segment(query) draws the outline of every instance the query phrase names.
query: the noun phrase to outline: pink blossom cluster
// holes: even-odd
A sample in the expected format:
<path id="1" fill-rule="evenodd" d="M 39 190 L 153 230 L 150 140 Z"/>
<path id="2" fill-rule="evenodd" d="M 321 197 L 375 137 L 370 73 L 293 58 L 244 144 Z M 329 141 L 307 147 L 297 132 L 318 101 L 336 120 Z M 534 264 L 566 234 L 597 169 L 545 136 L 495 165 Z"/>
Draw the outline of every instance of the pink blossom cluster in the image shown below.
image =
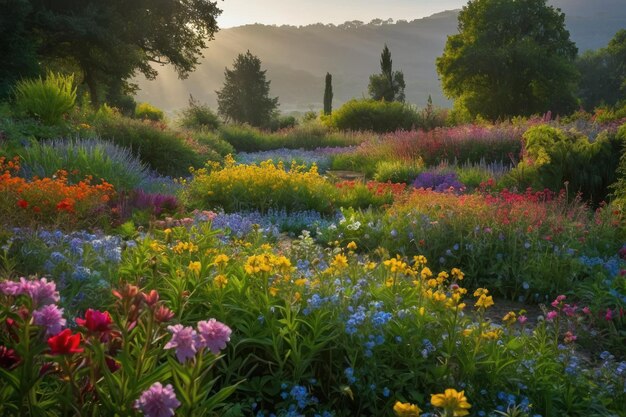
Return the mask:
<path id="1" fill-rule="evenodd" d="M 226 347 L 226 343 L 230 341 L 230 337 L 232 330 L 226 325 L 213 318 L 206 321 L 201 321 L 197 323 L 197 331 L 189 326 L 184 326 L 180 324 L 168 326 L 168 329 L 172 335 L 171 340 L 165 345 L 165 349 L 175 349 L 177 358 L 182 364 L 188 359 L 193 358 L 197 352 L 205 348 L 217 355 L 220 351 Z"/>

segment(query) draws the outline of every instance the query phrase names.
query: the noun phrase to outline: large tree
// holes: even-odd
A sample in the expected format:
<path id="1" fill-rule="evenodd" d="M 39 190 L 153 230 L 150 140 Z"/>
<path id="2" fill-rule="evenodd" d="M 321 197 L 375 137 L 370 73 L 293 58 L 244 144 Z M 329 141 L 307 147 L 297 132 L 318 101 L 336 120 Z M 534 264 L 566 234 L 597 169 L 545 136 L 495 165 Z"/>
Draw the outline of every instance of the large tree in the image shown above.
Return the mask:
<path id="1" fill-rule="evenodd" d="M 380 62 L 381 73 L 371 75 L 368 87 L 368 91 L 372 99 L 377 100 L 384 100 L 390 102 L 395 101 L 404 102 L 405 98 L 405 83 L 402 71 L 393 71 L 391 54 L 389 49 L 385 43 Z"/>
<path id="2" fill-rule="evenodd" d="M 576 107 L 575 93 L 577 78 L 577 73 L 574 62 L 578 51 L 565 28 L 564 15 L 560 10 L 546 4 L 546 0 L 470 0 L 459 14 L 459 33 L 448 37 L 443 55 L 437 59 L 436 66 L 446 95 L 457 100 L 456 106 L 467 110 L 471 116 L 480 116 L 490 119 L 504 118 L 519 115 L 528 115 L 550 111 L 560 114 L 569 112 Z"/>
<path id="3" fill-rule="evenodd" d="M 588 110 L 603 104 L 611 106 L 626 98 L 626 29 L 622 29 L 612 38 L 607 47 L 592 51 L 588 51 L 578 59 L 577 65 L 581 75 L 579 94 L 584 108 Z"/>
<path id="4" fill-rule="evenodd" d="M 218 97 L 218 113 L 227 120 L 231 120 L 240 123 L 247 123 L 253 126 L 262 126 L 268 123 L 278 106 L 278 98 L 269 98 L 270 82 L 266 80 L 266 71 L 261 69 L 261 60 L 248 50 L 245 54 L 239 54 L 235 60 L 232 69 L 225 68 L 225 82 L 223 88 L 216 92 Z"/>
<path id="5" fill-rule="evenodd" d="M 78 72 L 91 95 L 92 101 L 96 103 L 102 99 L 132 91 L 134 87 L 128 81 L 140 71 L 149 79 L 156 77 L 157 72 L 152 64 L 172 64 L 181 77 L 185 77 L 198 63 L 202 50 L 217 30 L 216 18 L 221 12 L 215 1 L 203 0 L 55 0 L 9 0 L 23 5 L 29 11 L 23 18 L 23 32 L 19 33 L 34 47 L 40 63 L 49 68 Z M 0 50 L 4 49 L 10 40 L 3 37 L 0 41 Z"/>

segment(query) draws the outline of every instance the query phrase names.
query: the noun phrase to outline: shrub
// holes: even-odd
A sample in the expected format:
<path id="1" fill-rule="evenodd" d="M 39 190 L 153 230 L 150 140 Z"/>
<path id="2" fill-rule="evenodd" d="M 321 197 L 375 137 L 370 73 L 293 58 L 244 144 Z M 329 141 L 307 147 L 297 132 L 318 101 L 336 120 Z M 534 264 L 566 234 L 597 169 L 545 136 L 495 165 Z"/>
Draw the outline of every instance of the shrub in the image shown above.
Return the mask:
<path id="1" fill-rule="evenodd" d="M 54 225 L 65 228 L 72 227 L 83 227 L 96 224 L 100 217 L 107 214 L 107 205 L 115 193 L 112 185 L 104 181 L 98 184 L 92 184 L 90 176 L 74 185 L 68 183 L 66 171 L 60 171 L 53 177 L 40 178 L 29 181 L 15 175 L 19 170 L 19 159 L 12 161 L 0 158 L 0 187 L 0 222 L 9 227 L 24 226 Z"/>
<path id="2" fill-rule="evenodd" d="M 221 138 L 217 133 L 209 131 L 195 131 L 191 133 L 191 137 L 199 144 L 207 147 L 213 150 L 223 157 L 229 154 L 233 154 L 236 152 L 234 147 L 229 143 Z"/>
<path id="3" fill-rule="evenodd" d="M 430 189 L 437 192 L 459 191 L 463 191 L 466 187 L 459 181 L 456 173 L 452 171 L 447 172 L 439 170 L 430 170 L 419 174 L 413 183 L 413 187 L 420 189 Z"/>
<path id="4" fill-rule="evenodd" d="M 146 120 L 157 121 L 161 121 L 164 119 L 164 115 L 163 111 L 152 105 L 144 102 L 137 105 L 135 109 L 135 117 L 139 119 Z"/>
<path id="5" fill-rule="evenodd" d="M 421 160 L 408 161 L 396 160 L 394 161 L 379 161 L 376 165 L 376 171 L 374 175 L 374 179 L 379 182 L 406 183 L 411 183 L 424 168 L 424 166 Z"/>
<path id="6" fill-rule="evenodd" d="M 190 95 L 189 106 L 183 110 L 179 122 L 182 128 L 198 130 L 206 129 L 211 131 L 218 129 L 221 123 L 218 117 L 208 105 L 199 103 Z"/>
<path id="7" fill-rule="evenodd" d="M 109 142 L 97 139 L 75 140 L 58 140 L 32 144 L 19 152 L 21 159 L 22 175 L 27 178 L 38 177 L 52 177 L 58 170 L 65 170 L 68 174 L 68 182 L 77 183 L 88 175 L 98 179 L 103 179 L 114 186 L 118 191 L 135 189 L 148 175 L 148 168 L 126 148 L 121 147 Z"/>
<path id="8" fill-rule="evenodd" d="M 406 184 L 402 183 L 398 183 L 371 181 L 365 183 L 358 181 L 343 181 L 336 184 L 336 187 L 341 190 L 339 200 L 342 207 L 349 207 L 359 209 L 366 209 L 370 207 L 378 208 L 379 207 L 392 204 L 396 198 L 403 194 L 406 188 Z"/>
<path id="9" fill-rule="evenodd" d="M 368 100 L 351 100 L 332 113 L 329 119 L 330 126 L 341 130 L 372 131 L 381 133 L 399 130 L 409 130 L 415 127 L 420 127 L 420 118 L 417 112 L 409 106 L 398 102 L 391 102 Z"/>
<path id="10" fill-rule="evenodd" d="M 332 211 L 336 193 L 334 187 L 319 175 L 315 166 L 308 171 L 293 164 L 287 173 L 282 163 L 275 164 L 270 161 L 263 162 L 260 166 L 252 165 L 236 165 L 233 159 L 229 157 L 225 162 L 225 166 L 211 170 L 201 169 L 193 173 L 193 179 L 189 183 L 185 193 L 189 205 L 194 208 L 209 209 L 220 207 L 229 212 L 245 210 L 257 210 L 264 212 L 270 209 L 293 211 L 312 210 L 328 213 Z"/>
<path id="11" fill-rule="evenodd" d="M 76 89 L 73 75 L 65 75 L 49 72 L 45 78 L 31 79 L 22 80 L 16 84 L 14 92 L 16 107 L 28 115 L 36 118 L 42 121 L 46 125 L 59 125 L 63 121 L 63 117 L 67 114 L 74 108 L 76 100 Z"/>
<path id="12" fill-rule="evenodd" d="M 94 126 L 99 136 L 105 140 L 109 140 L 118 145 L 129 148 L 141 161 L 160 174 L 167 176 L 187 176 L 189 167 L 201 167 L 209 159 L 221 159 L 218 155 L 207 146 L 201 146 L 190 136 L 176 133 L 159 124 L 130 119 L 115 115 L 111 116 L 101 116 L 94 120 Z"/>
<path id="13" fill-rule="evenodd" d="M 283 129 L 293 128 L 298 124 L 297 119 L 293 116 L 283 116 L 279 115 L 272 118 L 265 127 L 267 129 L 273 132 Z"/>

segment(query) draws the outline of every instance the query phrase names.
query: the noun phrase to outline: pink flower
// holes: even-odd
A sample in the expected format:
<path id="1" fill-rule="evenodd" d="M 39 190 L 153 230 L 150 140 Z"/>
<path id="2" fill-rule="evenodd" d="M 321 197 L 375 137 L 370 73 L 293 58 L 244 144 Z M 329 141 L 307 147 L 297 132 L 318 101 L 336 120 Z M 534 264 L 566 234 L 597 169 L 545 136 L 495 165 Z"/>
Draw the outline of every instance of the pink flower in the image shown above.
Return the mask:
<path id="1" fill-rule="evenodd" d="M 198 322 L 198 331 L 200 343 L 200 347 L 206 347 L 215 355 L 219 354 L 220 350 L 225 348 L 228 341 L 230 341 L 230 337 L 232 330 L 226 325 L 213 319 L 206 321 L 202 321 Z"/>
<path id="2" fill-rule="evenodd" d="M 576 305 L 572 305 L 566 304 L 565 305 L 563 308 L 563 312 L 569 317 L 573 317 L 575 314 L 577 310 L 577 306 Z"/>
<path id="3" fill-rule="evenodd" d="M 17 296 L 22 294 L 26 291 L 24 285 L 20 282 L 6 280 L 0 283 L 0 292 L 8 296 Z"/>
<path id="4" fill-rule="evenodd" d="M 147 417 L 169 417 L 174 416 L 176 407 L 177 409 L 181 404 L 177 399 L 175 393 L 171 384 L 167 384 L 164 388 L 160 382 L 156 382 L 147 390 L 142 393 L 140 397 L 135 403 L 135 408 L 142 412 Z"/>
<path id="5" fill-rule="evenodd" d="M 112 321 L 110 314 L 107 312 L 102 312 L 98 310 L 87 309 L 84 319 L 80 318 L 76 318 L 75 321 L 78 325 L 87 328 L 90 332 L 104 333 L 109 332 Z"/>
<path id="6" fill-rule="evenodd" d="M 546 318 L 547 321 L 552 321 L 558 316 L 558 312 L 554 311 L 551 311 L 547 313 Z"/>
<path id="7" fill-rule="evenodd" d="M 50 304 L 40 308 L 32 313 L 35 325 L 46 327 L 46 335 L 55 335 L 61 332 L 61 331 L 66 324 L 66 319 L 63 318 L 63 309 L 58 307 L 54 304 Z"/>
<path id="8" fill-rule="evenodd" d="M 518 323 L 522 325 L 526 323 L 528 319 L 527 318 L 525 315 L 522 315 L 518 316 Z"/>
<path id="9" fill-rule="evenodd" d="M 613 319 L 613 314 L 612 310 L 607 308 L 606 312 L 605 317 L 604 317 L 606 321 L 612 321 Z"/>
<path id="10" fill-rule="evenodd" d="M 571 343 L 577 340 L 577 336 L 575 335 L 570 331 L 569 331 L 565 333 L 564 338 L 564 342 L 567 343 Z"/>
<path id="11" fill-rule="evenodd" d="M 587 315 L 591 314 L 591 311 L 589 307 L 587 306 L 582 309 L 582 312 Z"/>
<path id="12" fill-rule="evenodd" d="M 190 327 L 185 327 L 180 324 L 168 326 L 168 330 L 172 333 L 172 339 L 165 345 L 164 349 L 169 349 L 176 348 L 176 356 L 180 363 L 184 363 L 188 359 L 194 357 L 197 351 L 196 345 L 198 337 L 195 330 Z"/>
<path id="13" fill-rule="evenodd" d="M 48 282 L 46 278 L 42 278 L 37 280 L 26 281 L 23 277 L 20 280 L 26 292 L 32 298 L 34 305 L 44 305 L 58 302 L 60 298 L 58 291 L 56 291 L 56 286 L 54 282 Z"/>
<path id="14" fill-rule="evenodd" d="M 557 308 L 561 302 L 565 300 L 566 298 L 566 296 L 564 295 L 560 295 L 551 303 L 552 307 Z"/>

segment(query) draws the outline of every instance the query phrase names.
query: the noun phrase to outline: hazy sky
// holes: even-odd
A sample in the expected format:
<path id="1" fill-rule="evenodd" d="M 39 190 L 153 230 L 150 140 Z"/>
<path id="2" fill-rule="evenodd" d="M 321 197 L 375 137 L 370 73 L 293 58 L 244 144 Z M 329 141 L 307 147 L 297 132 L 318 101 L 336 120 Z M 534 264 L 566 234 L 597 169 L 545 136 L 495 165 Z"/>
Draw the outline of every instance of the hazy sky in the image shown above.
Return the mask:
<path id="1" fill-rule="evenodd" d="M 375 18 L 387 18 L 412 20 L 430 15 L 445 10 L 461 8 L 468 0 L 218 0 L 218 6 L 224 11 L 218 19 L 219 26 L 223 28 L 255 23 L 274 24 L 304 25 L 318 22 L 325 23 L 342 23 L 348 20 L 360 20 L 367 23 Z"/>

